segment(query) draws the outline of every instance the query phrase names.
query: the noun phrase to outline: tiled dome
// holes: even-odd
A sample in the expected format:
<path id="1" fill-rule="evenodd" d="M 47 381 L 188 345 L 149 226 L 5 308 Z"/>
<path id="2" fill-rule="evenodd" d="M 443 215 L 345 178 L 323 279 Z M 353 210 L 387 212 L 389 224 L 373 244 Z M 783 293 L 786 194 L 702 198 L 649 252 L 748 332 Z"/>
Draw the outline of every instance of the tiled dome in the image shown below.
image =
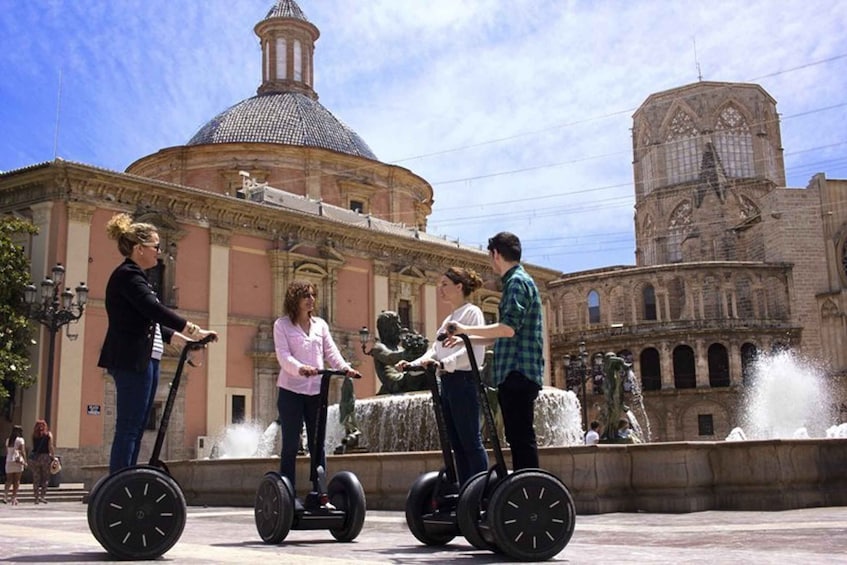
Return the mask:
<path id="1" fill-rule="evenodd" d="M 317 147 L 376 160 L 378 159 L 361 137 L 338 119 L 318 102 L 303 94 L 292 92 L 282 92 L 259 95 L 240 102 L 215 117 L 202 127 L 188 142 L 188 146 L 219 143 L 273 143 L 309 147 Z"/>

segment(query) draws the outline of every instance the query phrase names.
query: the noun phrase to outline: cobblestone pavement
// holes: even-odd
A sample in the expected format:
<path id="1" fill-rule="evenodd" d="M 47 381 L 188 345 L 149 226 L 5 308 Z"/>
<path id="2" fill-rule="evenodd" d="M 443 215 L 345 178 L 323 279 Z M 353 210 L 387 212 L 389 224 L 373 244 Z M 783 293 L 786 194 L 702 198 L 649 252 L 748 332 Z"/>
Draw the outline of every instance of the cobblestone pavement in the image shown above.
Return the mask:
<path id="1" fill-rule="evenodd" d="M 577 516 L 576 530 L 569 545 L 552 561 L 561 563 L 586 564 L 672 563 L 829 565 L 847 562 L 847 506 L 774 512 L 742 512 L 710 511 L 686 514 L 612 514 Z M 443 547 L 423 547 L 407 530 L 402 512 L 369 511 L 362 534 L 352 543 L 338 543 L 326 531 L 292 531 L 281 545 L 265 545 L 257 535 L 251 508 L 189 507 L 186 527 L 178 543 L 157 561 L 161 563 L 198 564 L 252 563 L 328 563 L 460 563 L 477 564 L 510 562 L 501 556 L 472 548 L 462 537 Z M 78 502 L 57 502 L 44 505 L 0 506 L 0 563 L 92 563 L 112 560 L 89 532 L 85 505 Z"/>

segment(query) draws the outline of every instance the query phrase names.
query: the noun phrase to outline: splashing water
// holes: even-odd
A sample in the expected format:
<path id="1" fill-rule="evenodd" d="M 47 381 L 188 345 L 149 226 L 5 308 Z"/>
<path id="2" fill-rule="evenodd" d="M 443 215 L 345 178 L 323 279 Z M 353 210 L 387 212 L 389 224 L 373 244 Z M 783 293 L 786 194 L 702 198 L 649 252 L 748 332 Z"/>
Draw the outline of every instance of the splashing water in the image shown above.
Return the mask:
<path id="1" fill-rule="evenodd" d="M 813 437 L 832 437 L 826 427 L 830 425 L 832 416 L 828 402 L 830 395 L 823 372 L 818 367 L 788 351 L 784 351 L 770 355 L 763 355 L 755 363 L 752 382 L 745 399 L 744 416 L 740 427 L 733 430 L 726 440 L 753 439 L 803 439 Z M 837 429 L 831 433 L 839 433 Z"/>
<path id="2" fill-rule="evenodd" d="M 277 436 L 280 429 L 278 422 L 273 422 L 265 428 L 257 422 L 246 422 L 229 425 L 219 434 L 212 439 L 213 448 L 210 458 L 233 458 L 268 457 L 274 454 Z"/>

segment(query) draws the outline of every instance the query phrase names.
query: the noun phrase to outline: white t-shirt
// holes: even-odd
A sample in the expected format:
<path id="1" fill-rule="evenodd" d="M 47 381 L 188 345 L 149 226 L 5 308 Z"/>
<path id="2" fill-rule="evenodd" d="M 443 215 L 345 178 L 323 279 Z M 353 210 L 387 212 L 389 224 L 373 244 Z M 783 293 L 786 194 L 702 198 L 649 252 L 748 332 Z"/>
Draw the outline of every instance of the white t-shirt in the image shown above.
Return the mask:
<path id="1" fill-rule="evenodd" d="M 594 445 L 599 443 L 599 435 L 596 431 L 592 429 L 587 432 L 585 436 L 585 445 Z"/>

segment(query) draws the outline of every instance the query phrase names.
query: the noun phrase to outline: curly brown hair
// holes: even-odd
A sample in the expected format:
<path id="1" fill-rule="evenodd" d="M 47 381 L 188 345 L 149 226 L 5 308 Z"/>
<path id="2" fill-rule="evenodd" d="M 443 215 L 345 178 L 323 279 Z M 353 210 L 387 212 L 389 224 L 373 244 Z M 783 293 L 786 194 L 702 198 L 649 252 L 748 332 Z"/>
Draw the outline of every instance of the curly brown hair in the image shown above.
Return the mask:
<path id="1" fill-rule="evenodd" d="M 483 279 L 473 270 L 452 266 L 443 274 L 455 284 L 462 284 L 463 296 L 468 297 L 473 292 L 483 286 Z"/>
<path id="2" fill-rule="evenodd" d="M 317 296 L 316 289 L 312 283 L 305 281 L 292 281 L 289 285 L 287 289 L 284 301 L 284 311 L 291 321 L 295 320 L 299 312 L 299 304 L 301 299 L 309 295 Z"/>
<path id="3" fill-rule="evenodd" d="M 144 244 L 151 241 L 153 234 L 158 233 L 158 229 L 154 225 L 147 223 L 135 223 L 129 215 L 125 213 L 120 213 L 113 216 L 106 225 L 106 230 L 109 237 L 117 241 L 119 251 L 124 257 L 128 257 L 132 254 L 132 250 L 135 245 Z"/>

